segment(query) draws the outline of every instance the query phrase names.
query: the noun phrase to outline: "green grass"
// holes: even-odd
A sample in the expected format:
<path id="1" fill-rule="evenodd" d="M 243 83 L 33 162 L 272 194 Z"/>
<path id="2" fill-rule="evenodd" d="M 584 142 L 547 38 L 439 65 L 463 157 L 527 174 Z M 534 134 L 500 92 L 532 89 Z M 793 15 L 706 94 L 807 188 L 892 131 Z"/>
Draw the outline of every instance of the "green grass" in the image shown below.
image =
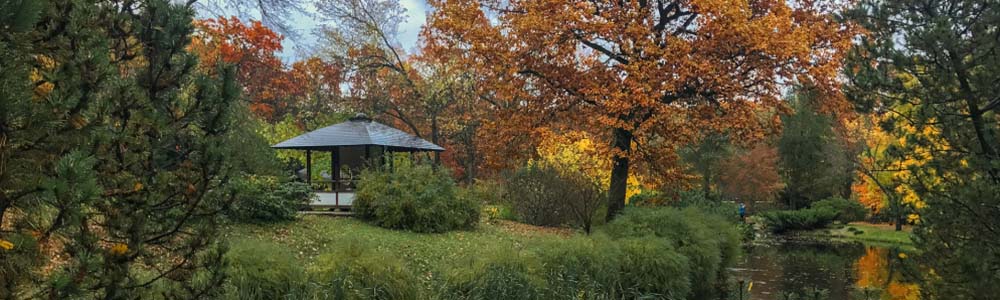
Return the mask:
<path id="1" fill-rule="evenodd" d="M 514 251 L 525 250 L 527 244 L 537 241 L 566 238 L 565 236 L 548 231 L 524 230 L 512 229 L 504 226 L 485 223 L 480 224 L 477 229 L 469 231 L 456 231 L 439 234 L 426 234 L 380 228 L 352 218 L 321 216 L 304 216 L 299 220 L 285 223 L 266 225 L 240 224 L 231 226 L 225 235 L 232 246 L 252 245 L 256 242 L 273 243 L 289 248 L 307 269 L 313 265 L 319 255 L 341 250 L 349 243 L 360 242 L 372 244 L 403 259 L 409 267 L 422 273 L 431 272 L 433 266 L 472 255 L 485 255 L 490 253 L 477 253 L 499 249 Z"/>
<path id="2" fill-rule="evenodd" d="M 662 208 L 658 209 L 627 210 L 619 220 L 591 236 L 569 229 L 538 227 L 504 220 L 480 223 L 476 229 L 443 233 L 417 233 L 409 231 L 384 229 L 356 219 L 324 216 L 303 216 L 292 222 L 265 225 L 232 224 L 224 232 L 223 240 L 228 241 L 231 280 L 224 288 L 223 299 L 567 299 L 592 298 L 627 299 L 652 296 L 700 298 L 715 293 L 714 282 L 732 261 L 738 251 L 738 238 L 726 221 L 697 211 Z M 673 248 L 682 243 L 684 248 Z"/>
<path id="3" fill-rule="evenodd" d="M 852 223 L 845 225 L 834 225 L 828 228 L 803 232 L 800 235 L 811 237 L 843 241 L 855 241 L 875 246 L 898 247 L 909 249 L 913 249 L 914 245 L 911 237 L 912 233 L 908 230 L 896 231 L 891 227 L 862 223 Z"/>

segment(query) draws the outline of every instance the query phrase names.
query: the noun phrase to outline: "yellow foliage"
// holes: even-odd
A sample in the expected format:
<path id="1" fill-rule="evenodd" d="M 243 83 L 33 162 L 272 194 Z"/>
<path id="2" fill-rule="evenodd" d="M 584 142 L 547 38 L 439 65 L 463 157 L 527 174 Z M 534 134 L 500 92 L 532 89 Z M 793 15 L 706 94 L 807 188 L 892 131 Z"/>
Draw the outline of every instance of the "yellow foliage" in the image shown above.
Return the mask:
<path id="1" fill-rule="evenodd" d="M 914 168 L 929 169 L 926 165 L 931 159 L 931 149 L 926 146 L 910 143 L 908 137 L 917 137 L 931 141 L 937 150 L 949 148 L 938 130 L 930 126 L 919 128 L 905 122 L 897 122 L 896 125 L 901 133 L 887 132 L 875 124 L 894 118 L 889 113 L 881 116 L 872 116 L 855 124 L 850 124 L 865 143 L 866 149 L 860 155 L 861 170 L 858 174 L 860 178 L 852 188 L 861 203 L 880 209 L 884 207 L 887 199 L 879 186 L 884 186 L 892 189 L 894 199 L 899 199 L 901 203 L 917 210 L 924 208 L 926 204 L 915 191 L 913 185 L 915 179 L 909 170 Z M 894 147 L 909 149 L 905 157 L 899 157 L 888 154 L 887 150 Z M 923 178 L 923 184 L 936 185 L 941 182 L 941 178 L 940 177 Z M 912 223 L 919 220 L 919 214 L 913 214 L 907 217 Z M 865 174 L 863 170 L 869 170 L 870 174 Z"/>
<path id="2" fill-rule="evenodd" d="M 115 243 L 109 250 L 110 253 L 114 255 L 123 255 L 128 251 L 128 247 L 126 244 L 122 243 Z"/>
<path id="3" fill-rule="evenodd" d="M 610 167 L 611 161 L 610 156 L 597 145 L 583 132 L 573 132 L 568 134 L 558 135 L 551 133 L 546 133 L 542 142 L 537 149 L 540 159 L 546 162 L 578 170 L 606 187 L 610 184 Z M 642 185 L 641 177 L 631 173 L 627 181 L 626 204 L 633 195 L 640 193 Z"/>
<path id="4" fill-rule="evenodd" d="M 35 87 L 33 100 L 40 101 L 49 95 L 54 88 L 54 85 L 50 82 L 43 82 L 44 80 L 43 72 L 54 69 L 56 66 L 56 61 L 46 56 L 37 56 L 38 62 L 42 69 L 33 69 L 28 78 L 33 82 L 40 83 Z"/>
<path id="5" fill-rule="evenodd" d="M 0 239 L 0 248 L 2 248 L 5 250 L 10 250 L 14 248 L 14 244 L 8 241 Z"/>

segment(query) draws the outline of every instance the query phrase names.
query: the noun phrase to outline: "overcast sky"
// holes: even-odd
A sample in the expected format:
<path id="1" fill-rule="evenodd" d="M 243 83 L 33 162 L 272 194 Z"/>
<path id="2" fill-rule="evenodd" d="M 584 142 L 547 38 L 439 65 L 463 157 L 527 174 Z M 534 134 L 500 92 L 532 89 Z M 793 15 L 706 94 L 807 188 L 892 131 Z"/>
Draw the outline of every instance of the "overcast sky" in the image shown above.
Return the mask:
<path id="1" fill-rule="evenodd" d="M 285 62 L 289 63 L 302 58 L 309 53 L 309 48 L 317 46 L 317 39 L 316 32 L 320 24 L 314 19 L 324 16 L 309 16 L 305 14 L 299 14 L 290 20 L 291 25 L 300 35 L 296 38 L 286 37 L 283 41 L 284 50 L 280 55 Z M 408 53 L 413 53 L 416 46 L 421 27 L 425 24 L 427 8 L 426 0 L 399 0 L 400 4 L 406 11 L 406 22 L 399 25 L 399 42 Z M 199 18 L 211 18 L 216 17 L 217 5 L 215 9 L 200 9 Z M 311 4 L 306 3 L 304 8 L 310 13 L 316 14 Z M 209 0 L 206 3 L 221 3 Z M 220 10 L 230 10 L 225 7 Z M 237 13 L 227 13 L 232 16 Z"/>
<path id="2" fill-rule="evenodd" d="M 316 46 L 317 38 L 315 32 L 319 25 L 312 16 L 300 15 L 292 20 L 292 26 L 300 33 L 300 37 L 297 39 L 286 38 L 283 42 L 284 50 L 280 55 L 287 64 L 303 57 L 302 51 L 308 51 L 309 47 Z M 413 53 L 417 43 L 419 33 L 426 20 L 427 5 L 425 0 L 400 0 L 400 4 L 406 11 L 407 18 L 405 23 L 399 25 L 399 41 L 407 53 Z"/>

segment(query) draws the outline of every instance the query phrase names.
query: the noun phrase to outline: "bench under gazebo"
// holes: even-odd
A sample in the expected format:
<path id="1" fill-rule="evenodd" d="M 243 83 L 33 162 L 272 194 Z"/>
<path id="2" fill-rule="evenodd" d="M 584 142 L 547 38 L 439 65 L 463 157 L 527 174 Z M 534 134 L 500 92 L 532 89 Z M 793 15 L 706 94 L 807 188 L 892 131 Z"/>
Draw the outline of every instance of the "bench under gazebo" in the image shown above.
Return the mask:
<path id="1" fill-rule="evenodd" d="M 305 150 L 306 156 L 304 180 L 313 187 L 312 171 L 312 152 L 328 152 L 331 159 L 331 172 L 320 181 L 324 186 L 316 191 L 317 196 L 310 206 L 316 209 L 349 209 L 353 202 L 358 173 L 365 167 L 378 163 L 382 165 L 391 164 L 392 160 L 387 158 L 387 154 L 402 152 L 412 153 L 417 152 L 444 152 L 444 148 L 395 128 L 376 122 L 363 114 L 359 114 L 347 121 L 312 131 L 271 146 L 275 149 Z M 352 176 L 344 176 L 343 171 Z"/>

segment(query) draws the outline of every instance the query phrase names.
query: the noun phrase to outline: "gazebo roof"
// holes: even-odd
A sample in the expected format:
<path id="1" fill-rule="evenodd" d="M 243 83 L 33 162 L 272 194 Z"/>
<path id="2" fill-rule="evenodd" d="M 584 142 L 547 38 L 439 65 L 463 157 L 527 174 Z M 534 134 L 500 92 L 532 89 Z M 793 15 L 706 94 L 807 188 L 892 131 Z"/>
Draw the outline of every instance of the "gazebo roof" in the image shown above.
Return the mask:
<path id="1" fill-rule="evenodd" d="M 445 149 L 435 144 L 392 127 L 373 121 L 363 114 L 359 114 L 348 121 L 315 130 L 271 146 L 276 149 L 327 150 L 337 147 L 348 146 L 386 146 L 388 151 L 444 151 Z"/>

